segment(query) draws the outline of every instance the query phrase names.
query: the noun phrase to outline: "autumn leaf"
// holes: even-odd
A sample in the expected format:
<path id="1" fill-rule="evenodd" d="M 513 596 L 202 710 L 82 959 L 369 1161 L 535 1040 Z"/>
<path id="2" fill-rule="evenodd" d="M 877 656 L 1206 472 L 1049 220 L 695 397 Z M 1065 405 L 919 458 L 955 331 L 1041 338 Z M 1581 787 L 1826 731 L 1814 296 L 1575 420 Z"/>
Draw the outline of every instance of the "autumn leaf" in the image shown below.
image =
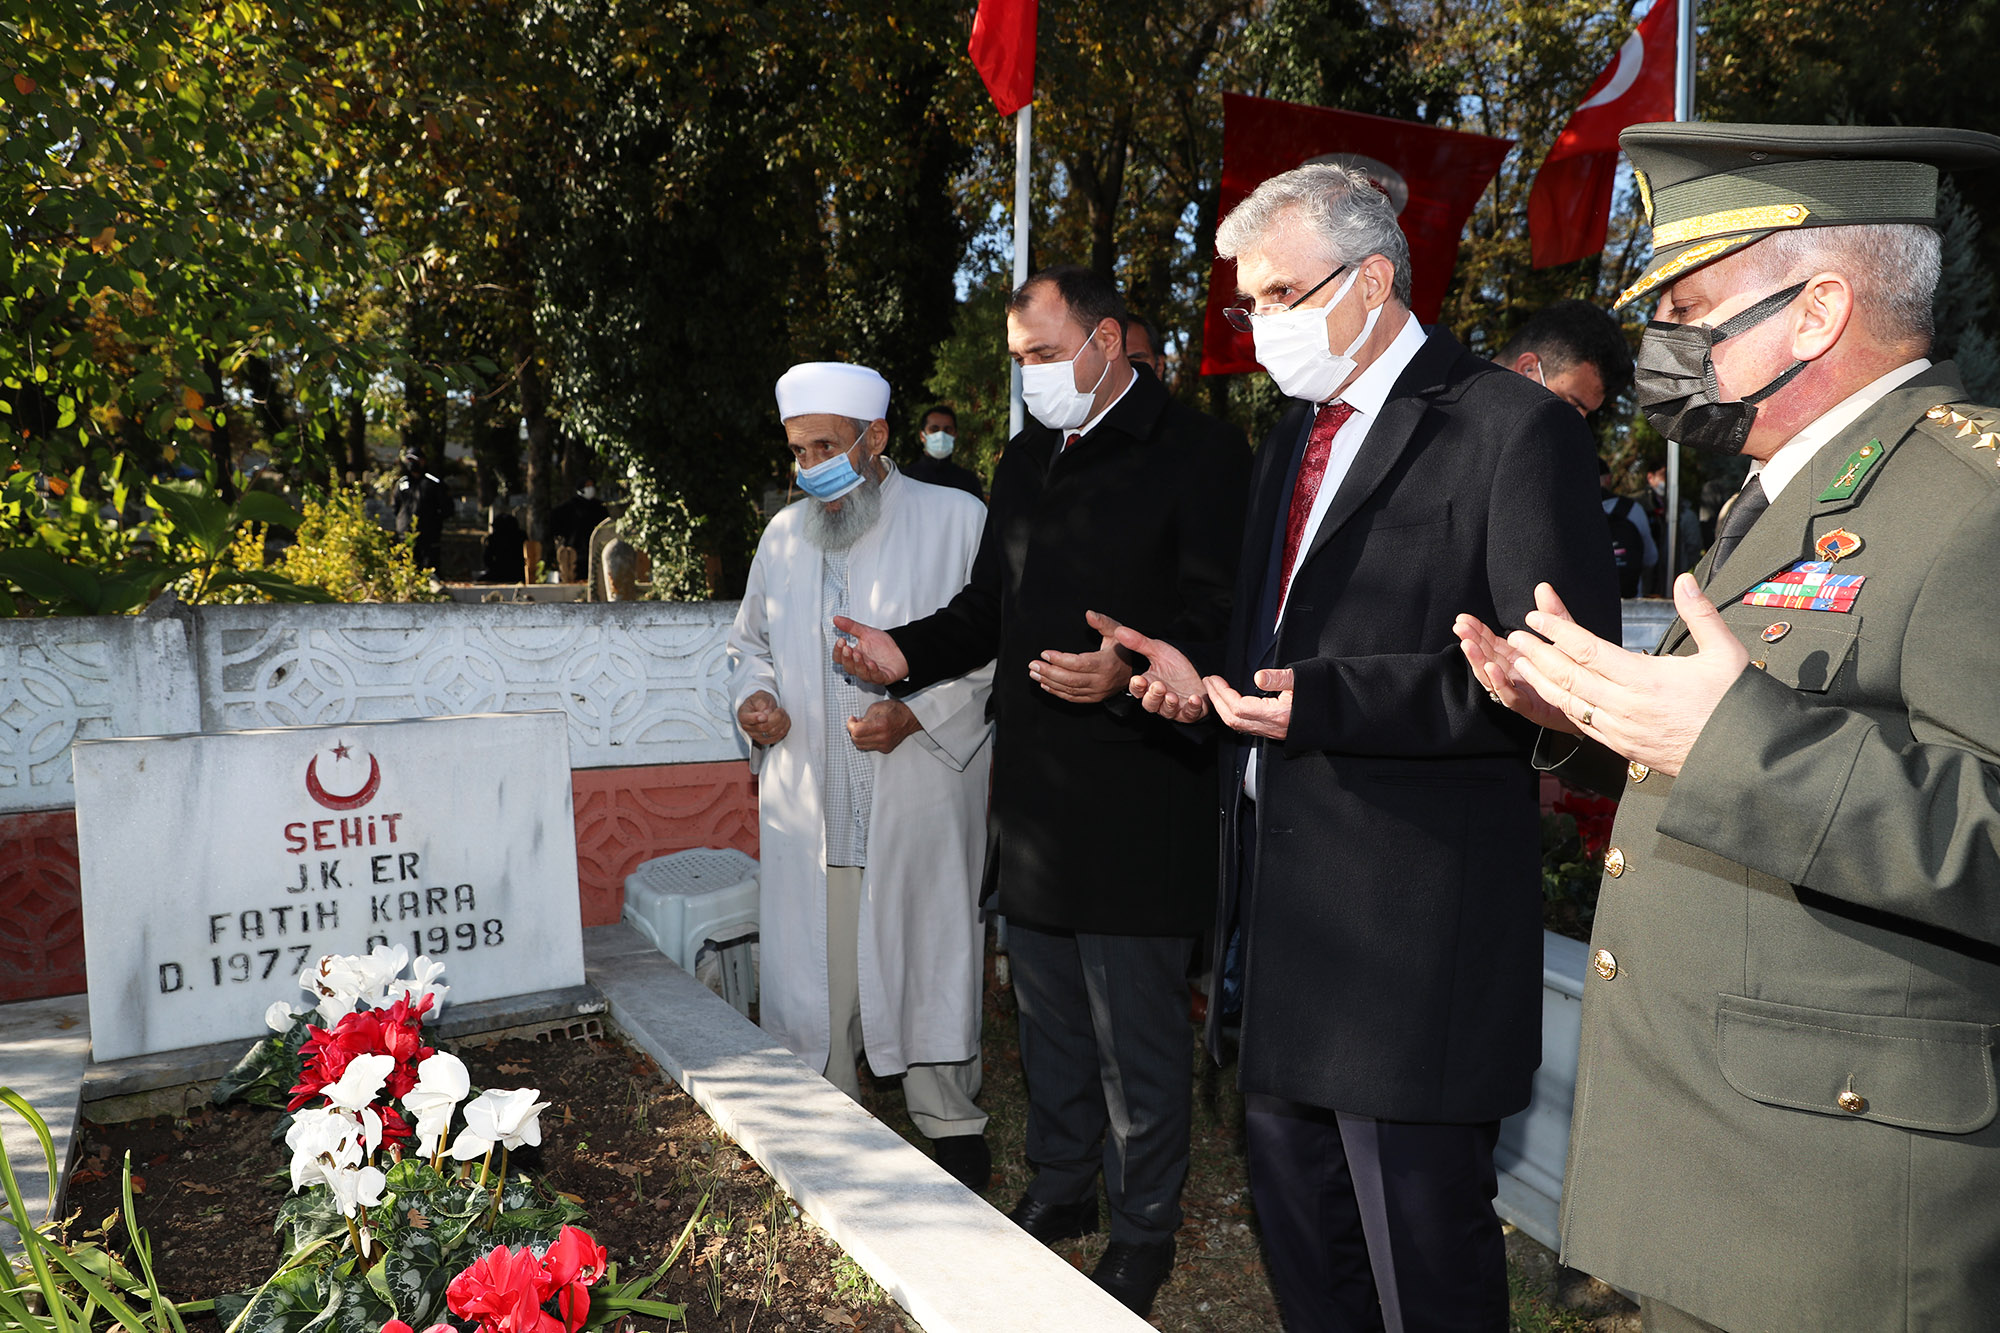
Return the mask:
<path id="1" fill-rule="evenodd" d="M 146 1177 L 134 1175 L 129 1178 L 132 1191 L 135 1195 L 142 1195 L 146 1193 Z"/>
<path id="2" fill-rule="evenodd" d="M 206 432 L 212 432 L 214 428 L 210 418 L 204 412 L 194 412 L 191 418 L 193 424 L 196 429 Z"/>
<path id="3" fill-rule="evenodd" d="M 37 91 L 38 85 L 36 81 L 24 73 L 16 72 L 13 77 L 13 83 L 19 93 L 23 96 L 28 96 Z"/>
<path id="4" fill-rule="evenodd" d="M 116 240 L 116 226 L 106 226 L 97 236 L 90 241 L 89 246 L 93 253 L 102 254 L 107 253 L 115 248 Z"/>
<path id="5" fill-rule="evenodd" d="M 198 412 L 204 407 L 204 400 L 200 392 L 190 386 L 183 388 L 181 399 L 183 408 L 190 414 Z"/>

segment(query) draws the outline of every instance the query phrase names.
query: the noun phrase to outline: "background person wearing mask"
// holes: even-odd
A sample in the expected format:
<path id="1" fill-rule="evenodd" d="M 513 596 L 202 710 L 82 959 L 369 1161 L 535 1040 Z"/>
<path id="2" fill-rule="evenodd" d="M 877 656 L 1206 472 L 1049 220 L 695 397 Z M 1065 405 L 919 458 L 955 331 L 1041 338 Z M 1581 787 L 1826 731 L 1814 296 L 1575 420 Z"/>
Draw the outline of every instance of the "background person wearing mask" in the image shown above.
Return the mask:
<path id="1" fill-rule="evenodd" d="M 860 1097 L 856 1063 L 863 1050 L 877 1078 L 901 1077 L 907 1110 L 947 1171 L 976 1192 L 991 1183 L 985 1114 L 972 1101 L 982 1087 L 979 1048 L 984 931 L 976 910 L 987 792 L 989 668 L 894 699 L 845 675 L 832 663 L 833 619 L 851 609 L 913 617 L 937 609 L 964 585 L 984 524 L 984 508 L 956 492 L 911 483 L 885 461 L 889 385 L 871 368 L 826 362 L 794 366 L 776 385 L 779 410 L 805 498 L 781 511 L 762 534 L 729 644 L 737 725 L 751 743 L 751 765 L 759 781 L 763 1027 L 850 1097 Z"/>
<path id="2" fill-rule="evenodd" d="M 1633 363 L 1631 350 L 1617 321 L 1602 309 L 1585 300 L 1565 300 L 1541 308 L 1522 325 L 1494 358 L 1496 363 L 1534 380 L 1585 416 L 1598 410 L 1606 400 L 1615 398 L 1631 383 Z"/>
<path id="3" fill-rule="evenodd" d="M 1154 378 L 1164 380 L 1165 365 L 1157 329 L 1151 321 L 1142 316 L 1132 315 L 1128 317 L 1127 358 L 1133 366 L 1151 374 Z"/>
<path id="4" fill-rule="evenodd" d="M 957 421 L 954 409 L 946 404 L 937 404 L 924 414 L 920 427 L 921 454 L 901 470 L 911 479 L 933 485 L 955 488 L 983 500 L 984 492 L 976 473 L 951 460 L 956 444 Z"/>
<path id="5" fill-rule="evenodd" d="M 858 642 L 840 658 L 858 676 L 913 689 L 995 660 L 996 745 L 989 867 L 1006 918 L 1029 1104 L 1026 1153 L 1037 1172 L 1010 1216 L 1045 1243 L 1099 1229 L 1098 1176 L 1110 1202 L 1110 1241 L 1092 1279 L 1142 1315 L 1172 1269 L 1188 1157 L 1192 1080 L 1187 967 L 1195 938 L 1211 920 L 1215 889 L 1214 744 L 1157 725 L 1124 694 L 1134 666 L 1111 636 L 1125 619 L 1198 640 L 1218 638 L 1227 622 L 1250 459 L 1240 433 L 1179 403 L 1125 358 L 1125 310 L 1116 288 L 1092 270 L 1065 265 L 1032 276 L 1008 302 L 1008 350 L 1020 367 L 1030 424 L 1010 442 L 997 468 L 987 524 L 969 584 L 939 613 L 888 632 L 842 620 Z"/>

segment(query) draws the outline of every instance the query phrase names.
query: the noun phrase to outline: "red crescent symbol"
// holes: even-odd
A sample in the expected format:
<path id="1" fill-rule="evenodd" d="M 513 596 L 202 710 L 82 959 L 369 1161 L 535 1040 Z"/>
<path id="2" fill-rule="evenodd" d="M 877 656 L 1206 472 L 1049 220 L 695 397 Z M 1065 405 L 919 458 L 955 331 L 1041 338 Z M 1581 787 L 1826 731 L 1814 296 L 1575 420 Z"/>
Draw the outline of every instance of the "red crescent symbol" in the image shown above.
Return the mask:
<path id="1" fill-rule="evenodd" d="M 334 810 L 352 810 L 367 804 L 377 792 L 381 779 L 379 760 L 371 754 L 369 778 L 359 791 L 350 796 L 342 797 L 329 794 L 320 783 L 316 773 L 317 754 L 309 762 L 306 775 L 306 789 L 314 800 L 326 808 Z"/>

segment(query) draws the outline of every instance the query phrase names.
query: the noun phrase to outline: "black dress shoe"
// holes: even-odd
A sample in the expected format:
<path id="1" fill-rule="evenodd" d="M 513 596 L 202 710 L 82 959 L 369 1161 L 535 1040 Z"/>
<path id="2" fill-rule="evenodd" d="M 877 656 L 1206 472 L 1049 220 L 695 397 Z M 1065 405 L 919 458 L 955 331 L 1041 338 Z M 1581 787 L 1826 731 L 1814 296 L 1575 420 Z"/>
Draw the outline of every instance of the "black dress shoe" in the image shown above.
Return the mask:
<path id="1" fill-rule="evenodd" d="M 1171 1272 L 1176 1254 L 1175 1242 L 1171 1238 L 1162 1242 L 1144 1244 L 1114 1241 L 1108 1245 L 1092 1276 L 1094 1282 L 1142 1318 L 1150 1313 L 1156 1294 Z"/>
<path id="2" fill-rule="evenodd" d="M 992 1163 L 988 1142 L 983 1134 L 945 1136 L 932 1140 L 936 1162 L 968 1189 L 975 1193 L 983 1193 L 991 1185 Z"/>
<path id="3" fill-rule="evenodd" d="M 1042 1202 L 1024 1194 L 1009 1215 L 1010 1219 L 1035 1239 L 1045 1244 L 1097 1232 L 1099 1228 L 1098 1202 L 1094 1191 L 1087 1199 L 1072 1204 L 1051 1204 Z"/>

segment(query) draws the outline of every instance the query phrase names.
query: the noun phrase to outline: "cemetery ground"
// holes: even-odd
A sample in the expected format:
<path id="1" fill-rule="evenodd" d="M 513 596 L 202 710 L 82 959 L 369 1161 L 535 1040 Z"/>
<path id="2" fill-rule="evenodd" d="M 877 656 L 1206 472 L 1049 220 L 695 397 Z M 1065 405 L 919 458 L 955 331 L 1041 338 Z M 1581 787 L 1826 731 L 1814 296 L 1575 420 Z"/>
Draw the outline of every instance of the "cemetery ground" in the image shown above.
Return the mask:
<path id="1" fill-rule="evenodd" d="M 678 1239 L 705 1193 L 709 1199 L 688 1246 L 656 1298 L 686 1305 L 688 1330 L 851 1330 L 919 1333 L 914 1323 L 728 1139 L 648 1058 L 616 1039 L 565 1039 L 516 1041 L 460 1049 L 477 1086 L 538 1086 L 545 1101 L 543 1145 L 515 1158 L 588 1208 L 587 1227 L 627 1274 L 656 1266 Z M 143 1187 L 136 1203 L 168 1286 L 182 1300 L 253 1287 L 269 1274 L 279 1255 L 271 1224 L 286 1187 L 283 1149 L 271 1143 L 272 1111 L 205 1107 L 117 1126 L 86 1123 L 68 1201 L 82 1228 L 96 1227 L 118 1208 L 119 1162 L 128 1147 Z M 1190 1037 L 1196 1077 L 1192 1157 L 1176 1269 L 1150 1317 L 1154 1327 L 1191 1333 L 1248 1333 L 1279 1328 L 1247 1189 L 1240 1100 L 1231 1070 L 1215 1068 Z M 1508 1229 L 1513 1328 L 1528 1333 L 1629 1333 L 1639 1327 L 1635 1309 L 1608 1286 L 1556 1265 L 1553 1253 Z M 984 1064 L 995 1178 L 986 1198 L 1003 1210 L 1018 1198 L 1030 1175 L 1022 1154 L 1027 1105 L 1018 1062 L 1013 997 L 988 971 Z M 864 1100 L 871 1111 L 920 1148 L 926 1144 L 908 1120 L 895 1082 L 871 1080 L 863 1069 Z M 1058 1246 L 1058 1253 L 1086 1273 L 1106 1243 L 1101 1234 Z M 1032 1310 L 1021 1311 L 1021 1329 L 1042 1329 Z"/>

